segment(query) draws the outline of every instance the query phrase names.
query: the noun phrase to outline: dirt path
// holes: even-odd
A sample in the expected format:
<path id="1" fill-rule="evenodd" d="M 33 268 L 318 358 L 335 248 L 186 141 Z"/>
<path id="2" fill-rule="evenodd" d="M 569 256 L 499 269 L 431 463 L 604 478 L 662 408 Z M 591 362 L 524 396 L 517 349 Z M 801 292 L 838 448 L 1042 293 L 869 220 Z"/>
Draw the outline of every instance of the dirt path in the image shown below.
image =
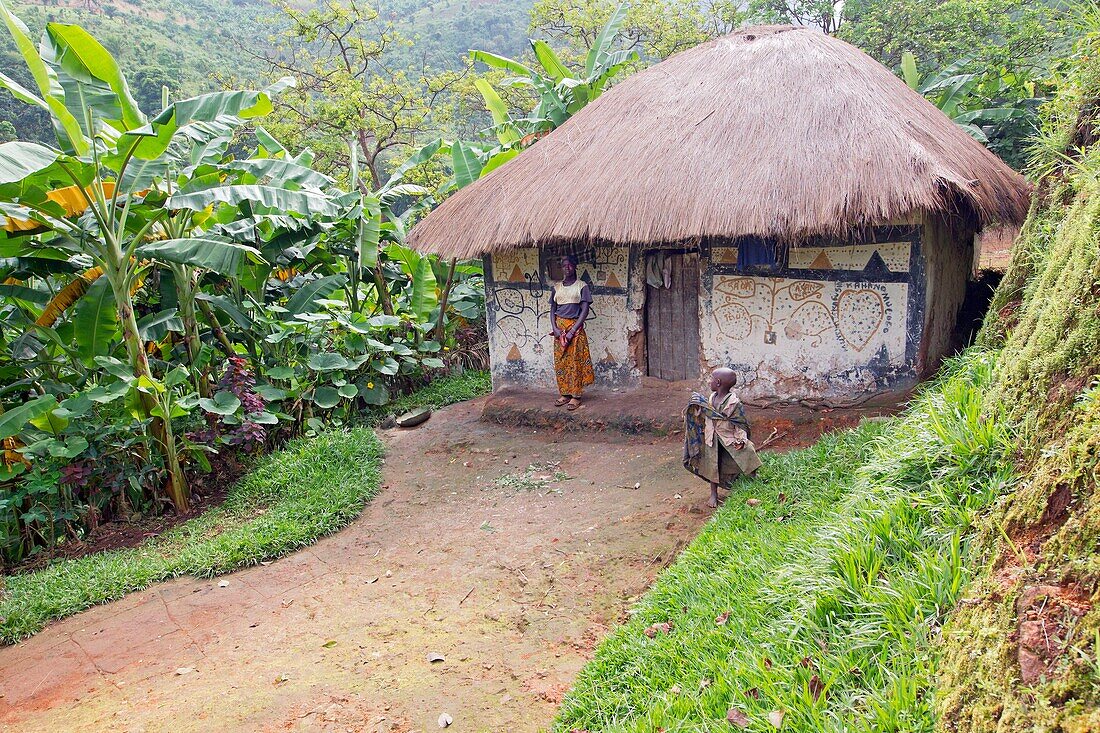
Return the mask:
<path id="1" fill-rule="evenodd" d="M 557 703 L 596 642 L 705 521 L 705 486 L 682 471 L 677 441 L 503 428 L 477 422 L 481 400 L 449 408 L 415 431 L 384 434 L 388 449 L 383 491 L 351 527 L 285 559 L 210 581 L 180 578 L 55 624 L 22 645 L 0 649 L 0 730 L 37 731 L 431 731 L 443 711 L 454 717 L 453 731 L 535 731 L 549 724 Z M 431 664 L 429 653 L 440 653 L 446 660 Z M 557 463 L 528 473 L 527 465 Z M 546 483 L 558 470 L 570 477 Z"/>

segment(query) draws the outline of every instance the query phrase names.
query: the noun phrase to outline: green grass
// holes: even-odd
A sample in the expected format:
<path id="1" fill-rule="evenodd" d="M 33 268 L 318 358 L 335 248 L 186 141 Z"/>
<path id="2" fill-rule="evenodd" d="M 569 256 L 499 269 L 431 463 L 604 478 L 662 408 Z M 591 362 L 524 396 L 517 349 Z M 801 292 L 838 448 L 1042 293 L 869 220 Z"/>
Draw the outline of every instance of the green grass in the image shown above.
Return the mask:
<path id="1" fill-rule="evenodd" d="M 737 484 L 726 504 L 637 606 L 631 620 L 609 636 L 580 675 L 554 726 L 557 731 L 730 731 L 727 713 L 735 707 L 750 719 L 749 730 L 775 730 L 767 715 L 782 710 L 784 731 L 932 731 L 937 630 L 970 576 L 967 532 L 980 514 L 1012 482 L 1009 470 L 1002 468 L 1008 436 L 1001 423 L 981 412 L 982 392 L 992 377 L 992 357 L 976 351 L 951 366 L 944 377 L 921 395 L 905 417 L 886 424 L 871 423 L 845 434 L 828 436 L 811 449 L 769 457 L 757 478 Z M 646 635 L 648 626 L 671 622 L 671 632 Z M 762 502 L 748 507 L 749 497 Z"/>
<path id="2" fill-rule="evenodd" d="M 6 594 L 0 601 L 0 641 L 10 644 L 38 632 L 46 623 L 180 575 L 212 576 L 285 555 L 349 524 L 379 488 L 382 445 L 369 429 L 329 432 L 311 439 L 299 439 L 260 460 L 256 468 L 233 488 L 223 504 L 135 548 L 98 553 L 77 559 L 58 562 L 43 570 L 6 577 Z"/>
<path id="3" fill-rule="evenodd" d="M 400 415 L 411 410 L 425 406 L 437 409 L 456 403 L 476 398 L 489 393 L 492 389 L 490 372 L 484 371 L 466 370 L 460 374 L 438 378 L 427 385 L 410 394 L 399 397 L 388 404 L 375 409 L 366 416 L 368 424 L 378 424 L 388 415 Z"/>

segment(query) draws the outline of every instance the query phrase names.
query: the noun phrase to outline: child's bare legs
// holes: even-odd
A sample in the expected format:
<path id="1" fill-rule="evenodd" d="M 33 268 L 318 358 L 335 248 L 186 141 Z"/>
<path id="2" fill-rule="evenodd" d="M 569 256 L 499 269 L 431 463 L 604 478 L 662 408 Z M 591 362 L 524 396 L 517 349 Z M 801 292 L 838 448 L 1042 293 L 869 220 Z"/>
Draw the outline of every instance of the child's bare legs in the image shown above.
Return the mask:
<path id="1" fill-rule="evenodd" d="M 710 491 L 711 489 L 710 497 L 708 501 L 707 506 L 711 508 L 717 508 L 718 504 L 718 483 L 714 482 L 710 482 Z"/>

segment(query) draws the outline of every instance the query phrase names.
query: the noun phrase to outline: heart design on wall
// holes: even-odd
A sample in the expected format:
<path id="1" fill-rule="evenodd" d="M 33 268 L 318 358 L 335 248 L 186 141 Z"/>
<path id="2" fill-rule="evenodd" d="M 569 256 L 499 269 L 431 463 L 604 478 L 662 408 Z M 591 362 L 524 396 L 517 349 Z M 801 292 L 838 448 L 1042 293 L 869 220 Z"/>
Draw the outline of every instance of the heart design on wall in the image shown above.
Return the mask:
<path id="1" fill-rule="evenodd" d="M 837 329 L 842 339 L 849 348 L 857 352 L 864 350 L 878 332 L 885 319 L 885 304 L 881 294 L 873 290 L 845 289 L 838 294 L 836 302 L 836 311 Z"/>

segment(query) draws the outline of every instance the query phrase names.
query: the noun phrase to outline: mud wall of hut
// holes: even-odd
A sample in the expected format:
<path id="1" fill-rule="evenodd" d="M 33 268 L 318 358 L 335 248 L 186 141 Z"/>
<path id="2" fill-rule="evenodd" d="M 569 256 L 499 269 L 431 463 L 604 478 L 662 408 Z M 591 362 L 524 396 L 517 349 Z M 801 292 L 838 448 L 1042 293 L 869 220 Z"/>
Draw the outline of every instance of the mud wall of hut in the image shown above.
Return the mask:
<path id="1" fill-rule="evenodd" d="M 550 275 L 561 252 L 528 248 L 492 254 L 485 259 L 487 315 L 491 366 L 494 389 L 511 386 L 554 389 L 553 348 L 549 319 Z M 636 252 L 624 247 L 592 247 L 582 251 L 570 251 L 579 257 L 578 276 L 588 282 L 593 295 L 593 302 L 586 328 L 590 341 L 597 387 L 625 389 L 637 386 L 641 375 L 635 364 L 632 348 L 642 327 L 641 318 L 642 298 L 640 264 Z"/>
<path id="2" fill-rule="evenodd" d="M 726 365 L 737 370 L 741 378 L 743 395 L 753 399 L 804 397 L 814 398 L 841 397 L 897 387 L 913 381 L 924 318 L 925 289 L 921 228 L 917 223 L 877 228 L 857 242 L 825 246 L 791 247 L 774 268 L 746 268 L 740 265 L 737 245 L 711 247 L 705 258 L 701 321 L 704 366 Z"/>
<path id="3" fill-rule="evenodd" d="M 752 400 L 806 398 L 845 399 L 879 391 L 908 388 L 936 367 L 942 355 L 954 345 L 955 329 L 973 257 L 973 232 L 954 229 L 936 217 L 874 228 L 857 240 L 826 245 L 792 247 L 771 266 L 745 265 L 739 258 L 739 244 L 711 242 L 699 247 L 699 382 L 712 368 L 725 365 L 738 371 L 742 396 Z M 485 259 L 489 340 L 494 387 L 555 388 L 549 318 L 550 271 L 560 252 L 530 248 L 498 253 Z M 646 370 L 645 299 L 651 287 L 644 282 L 647 253 L 640 248 L 596 247 L 573 252 L 579 256 L 578 275 L 589 283 L 595 299 L 587 326 L 598 387 L 624 389 L 638 386 Z"/>

